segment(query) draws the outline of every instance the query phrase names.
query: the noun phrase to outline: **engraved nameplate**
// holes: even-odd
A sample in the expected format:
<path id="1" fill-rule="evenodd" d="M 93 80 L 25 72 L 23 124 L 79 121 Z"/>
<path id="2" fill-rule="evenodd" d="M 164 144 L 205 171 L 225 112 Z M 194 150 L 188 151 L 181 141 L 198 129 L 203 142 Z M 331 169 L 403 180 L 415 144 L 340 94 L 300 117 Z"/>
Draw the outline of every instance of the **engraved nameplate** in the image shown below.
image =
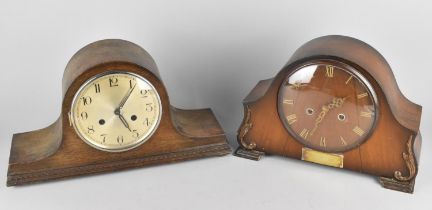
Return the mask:
<path id="1" fill-rule="evenodd" d="M 319 164 L 324 165 L 341 168 L 343 168 L 343 155 L 339 154 L 326 153 L 317 151 L 307 148 L 302 148 L 302 160 Z"/>

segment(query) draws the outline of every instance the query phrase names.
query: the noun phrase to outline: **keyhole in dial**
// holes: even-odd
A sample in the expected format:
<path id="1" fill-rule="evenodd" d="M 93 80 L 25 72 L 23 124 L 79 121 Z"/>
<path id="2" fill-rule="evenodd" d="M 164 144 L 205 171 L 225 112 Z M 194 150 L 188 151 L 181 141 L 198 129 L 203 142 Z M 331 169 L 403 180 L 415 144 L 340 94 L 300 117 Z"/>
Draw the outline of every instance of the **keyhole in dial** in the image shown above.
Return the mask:
<path id="1" fill-rule="evenodd" d="M 137 116 L 136 115 L 132 115 L 131 118 L 132 122 L 133 121 L 137 120 Z"/>
<path id="2" fill-rule="evenodd" d="M 307 108 L 306 111 L 307 116 L 308 115 L 312 115 L 314 113 L 314 109 L 310 108 Z"/>
<path id="3" fill-rule="evenodd" d="M 100 119 L 99 122 L 100 125 L 104 125 L 105 124 L 105 120 L 104 119 Z"/>
<path id="4" fill-rule="evenodd" d="M 341 113 L 339 114 L 338 115 L 338 120 L 340 121 L 344 121 L 346 118 L 345 114 Z"/>

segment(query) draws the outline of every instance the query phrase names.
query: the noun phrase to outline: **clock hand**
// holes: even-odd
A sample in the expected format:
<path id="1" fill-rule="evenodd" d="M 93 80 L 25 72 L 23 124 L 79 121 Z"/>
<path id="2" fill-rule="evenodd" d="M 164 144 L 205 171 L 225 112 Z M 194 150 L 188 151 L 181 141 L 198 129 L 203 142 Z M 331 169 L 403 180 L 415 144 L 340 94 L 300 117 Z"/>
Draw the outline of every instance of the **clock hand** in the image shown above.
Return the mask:
<path id="1" fill-rule="evenodd" d="M 315 124 L 313 129 L 311 130 L 310 135 L 311 137 L 313 134 L 317 129 L 322 121 L 329 111 L 335 108 L 341 107 L 344 103 L 344 102 L 347 97 L 343 97 L 345 98 L 333 98 L 331 103 L 327 105 L 322 106 L 322 110 L 319 114 L 315 121 Z"/>
<path id="2" fill-rule="evenodd" d="M 129 125 L 126 120 L 123 116 L 124 115 L 119 115 L 119 117 L 122 122 L 129 131 L 132 132 L 132 130 L 131 130 Z"/>
<path id="3" fill-rule="evenodd" d="M 120 119 L 124 126 L 131 132 L 132 132 L 128 123 L 124 117 L 121 113 L 120 109 L 118 108 L 114 111 L 115 115 L 119 116 Z"/>
<path id="4" fill-rule="evenodd" d="M 333 98 L 332 103 L 329 104 L 328 107 L 330 109 L 341 107 L 344 103 L 344 101 L 349 97 L 346 97 L 342 98 Z"/>
<path id="5" fill-rule="evenodd" d="M 119 116 L 120 119 L 124 126 L 131 132 L 132 132 L 128 123 L 124 117 L 121 113 L 121 109 L 122 109 L 125 103 L 126 103 L 134 89 L 135 89 L 136 85 L 136 83 L 126 94 L 121 101 L 118 107 L 114 111 L 115 115 Z"/>
<path id="6" fill-rule="evenodd" d="M 324 105 L 323 107 L 322 105 L 321 111 L 315 121 L 314 129 L 313 127 L 312 131 L 311 129 L 310 136 L 312 136 L 314 132 L 315 132 L 319 125 L 322 121 L 330 109 L 329 109 L 328 105 Z"/>
<path id="7" fill-rule="evenodd" d="M 135 89 L 136 85 L 136 83 L 126 94 L 123 98 L 119 105 L 117 109 L 121 110 L 123 107 L 125 103 L 126 103 L 134 89 Z"/>

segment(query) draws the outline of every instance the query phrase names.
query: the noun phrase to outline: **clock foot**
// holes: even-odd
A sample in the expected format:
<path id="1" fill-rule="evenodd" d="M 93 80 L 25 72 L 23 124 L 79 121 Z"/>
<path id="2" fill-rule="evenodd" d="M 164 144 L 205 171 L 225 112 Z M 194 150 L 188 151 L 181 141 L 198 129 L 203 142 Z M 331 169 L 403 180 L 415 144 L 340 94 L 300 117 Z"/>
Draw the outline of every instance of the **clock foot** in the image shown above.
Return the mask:
<path id="1" fill-rule="evenodd" d="M 395 179 L 391 178 L 384 177 L 380 177 L 379 180 L 380 184 L 385 188 L 389 189 L 403 192 L 408 193 L 413 193 L 414 189 L 415 181 L 415 179 L 413 179 L 409 181 L 403 182 L 405 181 L 399 181 Z"/>
<path id="2" fill-rule="evenodd" d="M 241 147 L 237 147 L 239 148 L 235 151 L 234 155 L 240 157 L 248 159 L 257 161 L 261 159 L 261 158 L 265 153 L 260 151 L 252 150 L 247 150 Z"/>

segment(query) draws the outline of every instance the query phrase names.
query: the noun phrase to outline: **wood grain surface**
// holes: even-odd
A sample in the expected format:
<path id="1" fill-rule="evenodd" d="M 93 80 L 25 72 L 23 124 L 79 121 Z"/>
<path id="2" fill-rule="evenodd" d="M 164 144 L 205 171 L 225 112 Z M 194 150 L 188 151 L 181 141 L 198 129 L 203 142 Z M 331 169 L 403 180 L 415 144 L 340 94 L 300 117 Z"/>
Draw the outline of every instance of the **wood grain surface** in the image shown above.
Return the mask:
<path id="1" fill-rule="evenodd" d="M 9 165 L 7 182 L 8 186 L 24 184 L 87 174 L 114 171 L 143 166 L 159 164 L 212 156 L 219 156 L 229 154 L 231 150 L 226 140 L 225 134 L 210 109 L 192 110 L 184 110 L 175 108 L 170 105 L 168 94 L 161 80 L 155 63 L 149 54 L 140 47 L 130 42 L 122 40 L 103 40 L 91 44 L 78 51 L 69 62 L 64 73 L 63 82 L 63 94 L 62 113 L 59 119 L 52 125 L 43 129 L 26 133 L 17 134 L 13 136 Z M 151 138 L 141 146 L 125 152 L 113 153 L 98 150 L 86 144 L 77 134 L 69 122 L 68 114 L 71 109 L 72 99 L 80 87 L 92 76 L 111 70 L 131 72 L 144 77 L 153 84 L 160 96 L 163 111 L 159 126 Z"/>
<path id="2" fill-rule="evenodd" d="M 404 97 L 398 87 L 390 67 L 383 57 L 374 49 L 365 43 L 353 38 L 341 36 L 325 36 L 310 41 L 299 48 L 280 72 L 272 79 L 260 81 L 244 100 L 245 112 L 245 118 L 239 130 L 240 132 L 246 126 L 250 127 L 247 133 L 239 133 L 238 138 L 240 149 L 258 151 L 270 154 L 276 154 L 301 160 L 304 145 L 299 143 L 286 129 L 278 114 L 277 106 L 279 89 L 286 77 L 299 67 L 308 62 L 324 60 L 328 61 L 341 62 L 353 67 L 370 82 L 377 95 L 379 109 L 376 126 L 372 134 L 359 146 L 341 153 L 344 157 L 343 168 L 386 178 L 381 180 L 384 187 L 390 188 L 407 192 L 412 192 L 416 175 L 418 170 L 418 159 L 420 154 L 421 140 L 419 133 L 419 127 L 421 115 L 421 106 L 415 104 Z M 250 112 L 249 120 L 246 120 L 247 112 Z M 389 184 L 388 179 L 394 182 Z"/>

